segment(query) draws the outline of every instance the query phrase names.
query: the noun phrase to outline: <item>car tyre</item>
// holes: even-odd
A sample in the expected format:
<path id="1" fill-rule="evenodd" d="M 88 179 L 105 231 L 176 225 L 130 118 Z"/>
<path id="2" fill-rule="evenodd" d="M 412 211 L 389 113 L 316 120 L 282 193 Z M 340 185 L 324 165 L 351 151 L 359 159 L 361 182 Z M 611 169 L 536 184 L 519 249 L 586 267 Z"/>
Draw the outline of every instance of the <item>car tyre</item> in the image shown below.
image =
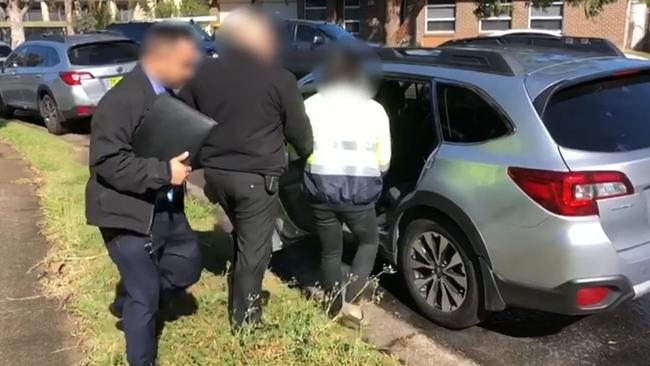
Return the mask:
<path id="1" fill-rule="evenodd" d="M 59 109 L 54 99 L 51 95 L 46 93 L 41 98 L 39 102 L 39 111 L 44 123 L 47 128 L 49 132 L 55 135 L 61 135 L 66 133 L 67 129 L 64 125 L 65 120 Z"/>
<path id="2" fill-rule="evenodd" d="M 1 94 L 0 95 L 0 118 L 3 118 L 8 119 L 13 117 L 14 109 L 14 108 L 6 104 Z"/>
<path id="3" fill-rule="evenodd" d="M 409 223 L 400 241 L 399 252 L 399 264 L 408 290 L 416 305 L 423 314 L 438 324 L 451 329 L 463 329 L 479 323 L 480 287 L 477 274 L 477 261 L 475 255 L 469 249 L 469 242 L 456 226 L 447 220 L 417 219 Z"/>

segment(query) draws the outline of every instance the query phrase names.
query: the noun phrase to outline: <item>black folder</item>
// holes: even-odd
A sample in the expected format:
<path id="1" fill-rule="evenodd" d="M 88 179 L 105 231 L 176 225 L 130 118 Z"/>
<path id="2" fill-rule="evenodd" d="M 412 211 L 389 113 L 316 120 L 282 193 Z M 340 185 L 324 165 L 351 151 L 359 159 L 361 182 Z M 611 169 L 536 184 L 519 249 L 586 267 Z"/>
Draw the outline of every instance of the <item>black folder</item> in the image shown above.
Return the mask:
<path id="1" fill-rule="evenodd" d="M 199 159 L 199 152 L 211 130 L 217 125 L 215 121 L 190 107 L 180 100 L 166 93 L 157 96 L 152 105 L 145 113 L 134 135 L 132 142 L 133 151 L 137 156 L 146 158 L 154 157 L 162 161 L 166 161 L 185 152 L 189 152 L 189 162 L 194 169 L 200 168 Z"/>

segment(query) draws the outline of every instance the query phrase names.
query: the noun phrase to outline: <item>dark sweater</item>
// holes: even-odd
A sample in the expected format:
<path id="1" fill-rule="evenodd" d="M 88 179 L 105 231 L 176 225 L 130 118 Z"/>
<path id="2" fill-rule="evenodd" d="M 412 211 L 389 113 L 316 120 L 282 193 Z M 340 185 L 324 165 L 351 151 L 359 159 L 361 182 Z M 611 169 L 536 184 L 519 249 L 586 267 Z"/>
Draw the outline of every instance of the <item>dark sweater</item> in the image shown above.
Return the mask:
<path id="1" fill-rule="evenodd" d="M 304 108 L 303 100 L 298 89 L 295 77 L 286 70 L 262 63 L 244 51 L 228 48 L 218 58 L 205 60 L 199 68 L 195 77 L 179 94 L 180 98 L 199 111 L 217 121 L 218 125 L 209 136 L 201 152 L 201 163 L 206 168 L 273 175 L 280 175 L 285 171 L 287 164 L 285 141 L 292 145 L 300 156 L 305 157 L 311 153 L 313 146 L 312 130 Z"/>

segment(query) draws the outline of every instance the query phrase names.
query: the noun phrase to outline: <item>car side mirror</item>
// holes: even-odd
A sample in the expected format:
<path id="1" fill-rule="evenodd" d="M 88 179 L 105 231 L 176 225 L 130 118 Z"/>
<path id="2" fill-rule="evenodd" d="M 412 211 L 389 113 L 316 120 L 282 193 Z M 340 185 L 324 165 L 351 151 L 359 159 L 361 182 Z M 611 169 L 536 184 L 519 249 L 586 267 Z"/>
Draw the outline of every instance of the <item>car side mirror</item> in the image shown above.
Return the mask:
<path id="1" fill-rule="evenodd" d="M 325 44 L 325 42 L 326 42 L 324 37 L 319 35 L 315 35 L 313 39 L 312 46 L 314 48 L 316 48 Z"/>

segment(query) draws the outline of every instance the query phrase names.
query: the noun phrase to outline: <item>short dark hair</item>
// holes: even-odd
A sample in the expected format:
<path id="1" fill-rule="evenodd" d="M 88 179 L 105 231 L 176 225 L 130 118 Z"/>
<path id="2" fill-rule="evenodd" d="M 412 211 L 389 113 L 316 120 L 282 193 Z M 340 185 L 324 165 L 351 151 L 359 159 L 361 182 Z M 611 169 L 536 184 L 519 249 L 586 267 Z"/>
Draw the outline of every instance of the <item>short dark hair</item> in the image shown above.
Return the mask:
<path id="1" fill-rule="evenodd" d="M 196 43 L 198 42 L 195 34 L 192 30 L 189 25 L 181 23 L 165 22 L 161 22 L 152 26 L 145 37 L 142 46 L 142 54 L 145 54 L 162 45 L 168 45 L 176 42 L 180 40 L 189 40 Z"/>
<path id="2" fill-rule="evenodd" d="M 340 47 L 330 47 L 327 55 L 322 66 L 321 82 L 325 84 L 345 81 L 355 83 L 367 78 L 366 70 L 364 68 L 364 59 L 360 53 L 347 47 Z"/>

